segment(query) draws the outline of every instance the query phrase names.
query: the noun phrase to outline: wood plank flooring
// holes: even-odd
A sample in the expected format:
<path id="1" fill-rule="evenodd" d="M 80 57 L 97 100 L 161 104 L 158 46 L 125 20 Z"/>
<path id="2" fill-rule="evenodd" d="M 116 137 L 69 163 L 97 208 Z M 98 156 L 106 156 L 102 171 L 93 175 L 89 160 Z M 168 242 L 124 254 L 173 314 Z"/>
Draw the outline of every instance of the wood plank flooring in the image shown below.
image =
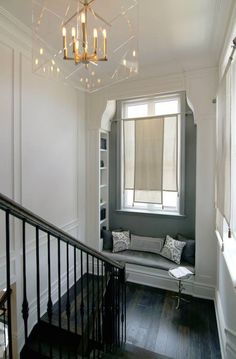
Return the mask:
<path id="1" fill-rule="evenodd" d="M 136 346 L 144 348 L 150 351 L 165 355 L 171 358 L 182 359 L 221 359 L 214 305 L 213 301 L 196 298 L 189 296 L 185 296 L 191 303 L 182 303 L 180 309 L 175 309 L 176 301 L 173 297 L 174 293 L 172 292 L 131 283 L 127 283 L 127 342 Z"/>
<path id="2" fill-rule="evenodd" d="M 108 353 L 103 356 L 102 355 L 102 359 L 115 359 L 113 358 L 120 359 L 172 359 L 165 356 L 151 352 L 139 347 L 135 347 L 134 345 L 129 344 L 125 344 L 122 348 L 118 350 L 114 353 Z"/>

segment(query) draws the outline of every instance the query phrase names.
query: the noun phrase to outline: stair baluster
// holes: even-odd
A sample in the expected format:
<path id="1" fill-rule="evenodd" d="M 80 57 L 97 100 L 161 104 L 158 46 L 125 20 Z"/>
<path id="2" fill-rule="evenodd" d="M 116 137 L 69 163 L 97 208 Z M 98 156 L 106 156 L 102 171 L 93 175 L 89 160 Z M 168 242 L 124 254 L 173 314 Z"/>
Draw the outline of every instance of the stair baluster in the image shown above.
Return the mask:
<path id="1" fill-rule="evenodd" d="M 58 247 L 58 320 L 59 328 L 61 328 L 61 253 L 60 238 L 57 239 Z"/>
<path id="2" fill-rule="evenodd" d="M 22 310 L 22 314 L 24 322 L 24 329 L 25 343 L 26 343 L 28 336 L 28 325 L 29 307 L 27 297 L 27 286 L 26 281 L 27 283 L 26 272 L 26 245 L 25 240 L 26 242 L 25 234 L 25 230 L 26 224 L 24 219 L 22 222 L 22 247 L 23 253 L 22 257 L 23 263 L 23 297 Z"/>
<path id="3" fill-rule="evenodd" d="M 69 289 L 70 291 L 69 274 L 69 245 L 67 242 L 66 247 L 66 260 L 67 276 L 67 297 L 66 308 L 67 324 L 67 328 L 69 332 L 70 330 L 70 316 L 71 312 L 70 299 L 70 294 Z"/>
<path id="4" fill-rule="evenodd" d="M 80 307 L 81 319 L 81 326 L 82 336 L 81 334 L 82 340 L 82 348 L 81 346 L 82 352 L 82 359 L 84 358 L 84 309 L 84 282 L 83 265 L 83 253 L 84 252 L 80 251 L 80 265 L 81 273 L 80 271 L 81 277 L 81 303 Z"/>
<path id="5" fill-rule="evenodd" d="M 94 279 L 94 274 L 95 276 L 94 267 L 94 257 L 92 257 L 92 304 L 91 302 L 92 306 L 92 342 L 95 343 L 95 296 Z M 95 349 L 93 352 L 93 358 L 95 358 Z"/>
<path id="6" fill-rule="evenodd" d="M 75 325 L 75 332 L 77 335 L 77 275 L 76 271 L 77 267 L 77 260 L 76 255 L 77 255 L 76 251 L 76 247 L 74 247 L 74 309 L 75 313 L 74 317 Z"/>
<path id="7" fill-rule="evenodd" d="M 86 262 L 87 266 L 87 273 L 86 278 L 87 278 L 86 282 L 87 288 L 86 287 L 87 291 L 87 298 L 86 296 L 87 304 L 86 302 L 87 306 L 87 339 L 89 342 L 90 338 L 90 331 L 89 314 L 89 307 L 90 303 L 89 296 L 89 256 L 87 253 L 86 257 L 87 263 Z"/>
<path id="8" fill-rule="evenodd" d="M 13 359 L 12 342 L 12 332 L 11 313 L 11 299 L 10 295 L 11 291 L 11 282 L 10 275 L 11 277 L 10 265 L 11 267 L 10 258 L 10 218 L 9 211 L 6 211 L 5 217 L 6 235 L 6 272 L 7 292 L 7 300 L 8 320 L 8 327 L 9 353 L 9 359 Z"/>
<path id="9" fill-rule="evenodd" d="M 49 323 L 51 324 L 52 320 L 52 316 L 53 312 L 52 311 L 53 305 L 51 297 L 51 246 L 50 239 L 50 235 L 48 232 L 47 237 L 47 253 L 48 271 L 48 296 L 47 311 L 49 319 Z"/>

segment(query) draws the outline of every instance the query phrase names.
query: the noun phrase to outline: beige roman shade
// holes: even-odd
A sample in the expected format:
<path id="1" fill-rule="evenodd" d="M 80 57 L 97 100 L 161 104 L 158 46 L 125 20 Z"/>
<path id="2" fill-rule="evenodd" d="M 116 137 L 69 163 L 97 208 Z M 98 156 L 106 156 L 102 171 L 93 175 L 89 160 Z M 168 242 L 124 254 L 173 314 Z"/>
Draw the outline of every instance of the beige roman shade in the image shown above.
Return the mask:
<path id="1" fill-rule="evenodd" d="M 175 114 L 174 116 L 150 118 L 130 120 L 123 120 L 123 126 L 124 134 L 123 138 L 124 148 L 124 186 L 126 190 L 133 190 L 133 202 L 155 203 L 163 204 L 163 191 L 178 191 L 178 163 L 177 159 L 178 155 L 178 118 Z"/>

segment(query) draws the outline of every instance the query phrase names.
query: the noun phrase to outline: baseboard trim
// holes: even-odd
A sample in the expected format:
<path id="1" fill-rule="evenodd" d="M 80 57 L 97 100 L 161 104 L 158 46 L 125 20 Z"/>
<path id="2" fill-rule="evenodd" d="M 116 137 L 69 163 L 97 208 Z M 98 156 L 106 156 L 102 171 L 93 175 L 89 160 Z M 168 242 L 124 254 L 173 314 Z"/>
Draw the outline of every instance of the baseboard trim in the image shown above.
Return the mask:
<path id="1" fill-rule="evenodd" d="M 154 269 L 147 270 L 143 266 L 141 271 L 139 268 L 140 266 L 131 265 L 127 265 L 126 269 L 128 276 L 128 281 L 135 283 L 149 286 L 173 291 L 177 291 L 178 289 L 177 281 L 169 277 L 168 272 L 164 270 Z M 212 285 L 208 285 L 195 280 L 194 277 L 184 282 L 185 293 L 193 296 L 201 298 L 214 300 L 215 294 L 215 287 Z"/>
<path id="2" fill-rule="evenodd" d="M 216 290 L 215 293 L 215 301 L 214 299 L 216 317 L 218 330 L 220 344 L 221 352 L 222 359 L 224 359 L 226 358 L 225 351 L 225 345 L 226 341 L 224 329 L 225 329 L 225 324 L 223 312 L 221 304 L 221 302 L 218 290 Z"/>
<path id="3" fill-rule="evenodd" d="M 225 321 L 224 315 L 221 302 L 220 294 L 218 290 L 216 290 L 215 295 L 215 308 L 217 323 L 219 336 L 221 351 L 222 359 L 235 359 L 236 357 L 236 332 L 227 327 Z"/>

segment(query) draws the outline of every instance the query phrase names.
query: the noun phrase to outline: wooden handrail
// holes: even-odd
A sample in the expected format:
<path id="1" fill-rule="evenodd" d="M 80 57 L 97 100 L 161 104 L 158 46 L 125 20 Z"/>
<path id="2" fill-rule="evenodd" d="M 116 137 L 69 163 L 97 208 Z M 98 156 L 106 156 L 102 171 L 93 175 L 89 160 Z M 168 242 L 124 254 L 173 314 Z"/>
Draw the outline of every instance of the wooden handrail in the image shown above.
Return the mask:
<path id="1" fill-rule="evenodd" d="M 0 193 L 0 207 L 1 209 L 35 227 L 37 227 L 41 230 L 79 249 L 90 255 L 95 257 L 98 259 L 119 269 L 125 269 L 125 264 L 117 262 L 105 256 L 104 255 L 81 242 L 58 227 L 54 225 L 20 205 L 6 196 Z"/>
<path id="2" fill-rule="evenodd" d="M 2 290 L 4 291 L 0 291 L 0 309 L 3 309 L 4 304 L 7 302 L 8 296 L 7 290 Z"/>

